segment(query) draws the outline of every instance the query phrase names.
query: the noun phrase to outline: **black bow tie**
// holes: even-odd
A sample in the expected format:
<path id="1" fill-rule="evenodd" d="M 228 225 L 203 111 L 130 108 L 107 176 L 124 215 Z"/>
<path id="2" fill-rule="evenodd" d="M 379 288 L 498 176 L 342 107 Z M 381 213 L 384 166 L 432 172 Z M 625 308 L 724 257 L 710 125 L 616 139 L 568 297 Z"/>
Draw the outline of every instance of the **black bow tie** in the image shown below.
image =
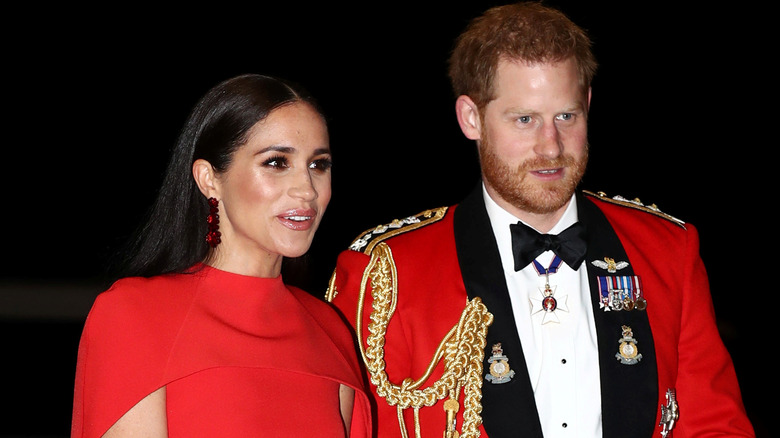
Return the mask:
<path id="1" fill-rule="evenodd" d="M 515 262 L 515 271 L 519 271 L 528 265 L 538 256 L 547 250 L 551 250 L 573 269 L 577 270 L 584 259 L 586 253 L 585 230 L 583 225 L 579 221 L 557 235 L 541 234 L 521 222 L 510 225 L 512 237 L 512 246 Z"/>

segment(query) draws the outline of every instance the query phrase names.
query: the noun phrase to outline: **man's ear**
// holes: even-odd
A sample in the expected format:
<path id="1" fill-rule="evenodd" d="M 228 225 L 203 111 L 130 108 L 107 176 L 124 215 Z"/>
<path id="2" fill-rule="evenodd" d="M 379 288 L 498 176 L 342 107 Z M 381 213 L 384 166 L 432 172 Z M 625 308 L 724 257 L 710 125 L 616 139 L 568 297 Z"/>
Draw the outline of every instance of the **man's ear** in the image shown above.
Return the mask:
<path id="1" fill-rule="evenodd" d="M 588 91 L 587 100 L 587 108 L 589 112 L 589 110 L 591 101 L 592 91 L 592 87 L 589 87 Z"/>
<path id="2" fill-rule="evenodd" d="M 193 176 L 196 183 L 203 195 L 208 198 L 213 197 L 219 199 L 219 189 L 215 171 L 210 163 L 203 159 L 198 159 L 193 163 L 192 170 Z"/>
<path id="3" fill-rule="evenodd" d="M 462 131 L 467 138 L 473 140 L 481 140 L 481 125 L 479 111 L 476 105 L 471 98 L 465 95 L 462 95 L 457 98 L 455 105 L 457 119 Z"/>

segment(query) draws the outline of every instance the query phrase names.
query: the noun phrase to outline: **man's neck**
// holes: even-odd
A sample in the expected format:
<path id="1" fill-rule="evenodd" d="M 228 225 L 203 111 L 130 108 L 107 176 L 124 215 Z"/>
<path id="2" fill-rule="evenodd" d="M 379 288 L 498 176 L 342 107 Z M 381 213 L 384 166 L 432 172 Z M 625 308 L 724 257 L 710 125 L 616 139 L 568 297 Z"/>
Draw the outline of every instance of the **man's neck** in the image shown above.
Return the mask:
<path id="1" fill-rule="evenodd" d="M 494 201 L 497 205 L 536 230 L 541 233 L 547 233 L 560 221 L 573 199 L 572 197 L 562 206 L 553 212 L 547 213 L 536 213 L 527 211 L 519 208 L 507 202 L 488 189 L 487 193 Z"/>

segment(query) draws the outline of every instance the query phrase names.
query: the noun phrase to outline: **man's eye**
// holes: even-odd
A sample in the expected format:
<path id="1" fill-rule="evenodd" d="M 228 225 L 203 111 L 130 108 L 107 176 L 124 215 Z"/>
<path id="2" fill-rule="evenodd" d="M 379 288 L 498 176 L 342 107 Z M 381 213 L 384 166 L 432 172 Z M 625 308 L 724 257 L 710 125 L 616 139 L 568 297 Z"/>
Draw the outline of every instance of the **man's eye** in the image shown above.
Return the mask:
<path id="1" fill-rule="evenodd" d="M 526 124 L 531 122 L 531 117 L 529 116 L 519 116 L 517 120 L 521 123 Z"/>
<path id="2" fill-rule="evenodd" d="M 572 119 L 573 115 L 570 113 L 562 113 L 564 114 L 560 114 L 558 117 L 559 120 L 568 120 Z"/>

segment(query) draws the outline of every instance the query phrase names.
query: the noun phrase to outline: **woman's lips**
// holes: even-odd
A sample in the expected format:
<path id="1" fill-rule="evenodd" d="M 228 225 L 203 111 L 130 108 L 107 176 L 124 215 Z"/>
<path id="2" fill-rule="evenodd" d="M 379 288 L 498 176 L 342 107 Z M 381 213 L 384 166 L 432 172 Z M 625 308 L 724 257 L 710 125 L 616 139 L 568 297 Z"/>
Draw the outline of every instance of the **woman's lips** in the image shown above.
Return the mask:
<path id="1" fill-rule="evenodd" d="M 282 225 L 290 229 L 297 231 L 304 231 L 309 229 L 314 225 L 316 216 L 316 211 L 312 209 L 296 209 L 287 211 L 277 216 L 277 218 Z"/>

